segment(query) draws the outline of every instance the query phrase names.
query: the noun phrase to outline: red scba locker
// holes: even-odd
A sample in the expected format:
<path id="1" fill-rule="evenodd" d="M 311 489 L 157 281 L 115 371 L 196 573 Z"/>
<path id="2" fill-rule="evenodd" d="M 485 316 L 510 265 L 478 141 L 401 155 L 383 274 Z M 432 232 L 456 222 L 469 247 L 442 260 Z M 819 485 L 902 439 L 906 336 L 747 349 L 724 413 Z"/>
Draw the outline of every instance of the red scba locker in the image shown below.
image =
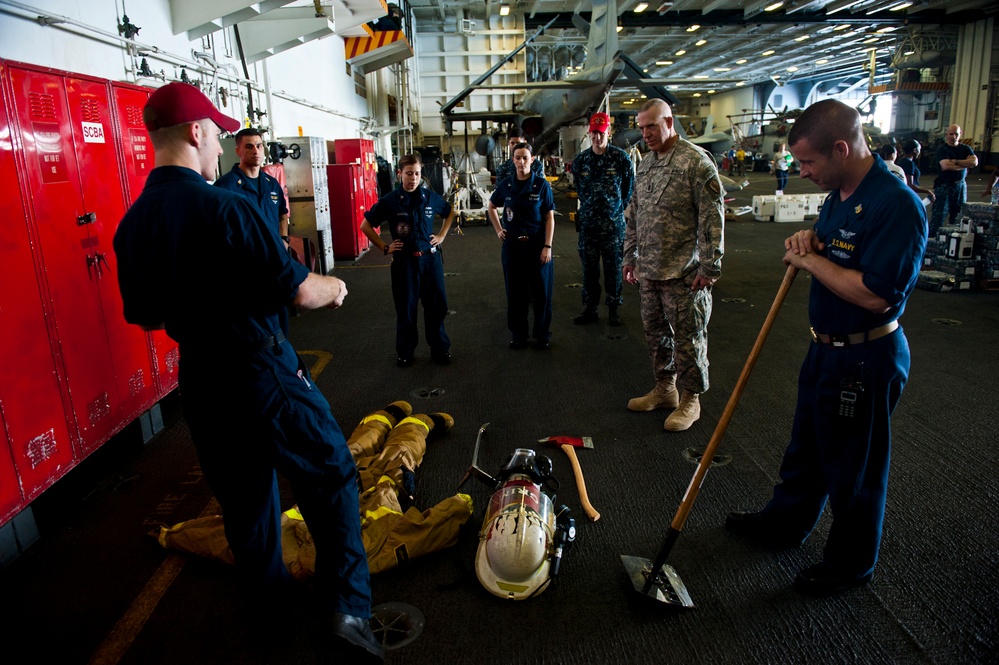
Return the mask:
<path id="1" fill-rule="evenodd" d="M 369 248 L 370 242 L 360 229 L 366 211 L 370 210 L 378 200 L 377 171 L 373 141 L 369 139 L 336 139 L 333 144 L 328 173 L 334 258 L 344 260 L 355 260 Z"/>
<path id="2" fill-rule="evenodd" d="M 158 342 L 123 318 L 111 238 L 127 206 L 137 196 L 152 166 L 152 150 L 141 122 L 141 109 L 149 93 L 147 89 L 0 59 L 0 181 L 11 196 L 4 197 L 1 210 L 10 224 L 0 240 L 0 311 L 4 311 L 4 325 L 0 326 L 0 344 L 6 349 L 0 403 L 3 437 L 0 441 L 0 526 L 79 462 L 176 386 L 176 371 L 158 371 L 158 363 L 166 369 L 177 351 L 169 340 Z M 133 144 L 130 151 L 122 147 L 125 135 Z"/>

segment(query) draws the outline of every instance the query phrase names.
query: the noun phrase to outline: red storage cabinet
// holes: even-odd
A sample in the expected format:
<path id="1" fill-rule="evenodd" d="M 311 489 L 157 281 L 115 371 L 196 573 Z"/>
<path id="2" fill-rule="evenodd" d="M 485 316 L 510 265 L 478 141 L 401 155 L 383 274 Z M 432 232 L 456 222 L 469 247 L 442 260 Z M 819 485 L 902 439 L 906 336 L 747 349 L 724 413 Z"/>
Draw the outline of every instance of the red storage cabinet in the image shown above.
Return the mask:
<path id="1" fill-rule="evenodd" d="M 112 238 L 127 205 L 138 195 L 152 166 L 152 150 L 141 122 L 141 110 L 149 93 L 148 89 L 0 59 L 0 182 L 9 195 L 0 200 L 0 211 L 7 223 L 0 240 L 0 295 L 0 345 L 9 350 L 4 359 L 4 379 L 0 387 L 0 527 L 89 454 L 176 386 L 176 345 L 163 335 L 159 342 L 123 319 Z"/>
<path id="2" fill-rule="evenodd" d="M 6 86 L 0 86 L 0 181 L 8 194 L 0 199 L 0 213 L 5 221 L 4 233 L 0 234 L 0 309 L 4 314 L 0 329 L 0 348 L 5 349 L 0 390 L 0 524 L 5 522 L 72 465 L 74 453 L 66 417 L 67 404 L 60 389 L 60 374 L 49 339 L 39 282 L 31 251 L 35 239 L 31 234 L 19 185 L 14 138 L 10 126 Z M 5 77 L 6 65 L 0 60 L 0 85 Z"/>
<path id="3" fill-rule="evenodd" d="M 369 139 L 336 139 L 334 143 L 335 163 L 340 164 L 360 164 L 363 186 L 362 203 L 366 212 L 377 202 L 378 197 L 377 174 L 377 166 L 373 141 Z"/>
<path id="4" fill-rule="evenodd" d="M 151 171 L 154 167 L 154 151 L 142 119 L 142 110 L 151 92 L 148 88 L 123 83 L 111 82 L 117 138 L 116 144 L 121 149 L 120 162 L 126 205 L 130 206 L 140 194 Z M 178 386 L 179 352 L 177 343 L 166 335 L 164 331 L 147 332 L 149 349 L 155 371 L 157 397 L 162 397 Z"/>
<path id="5" fill-rule="evenodd" d="M 333 251 L 335 260 L 355 260 L 368 250 L 369 241 L 360 228 L 365 210 L 362 171 L 360 164 L 333 164 L 327 166 L 330 202 Z"/>

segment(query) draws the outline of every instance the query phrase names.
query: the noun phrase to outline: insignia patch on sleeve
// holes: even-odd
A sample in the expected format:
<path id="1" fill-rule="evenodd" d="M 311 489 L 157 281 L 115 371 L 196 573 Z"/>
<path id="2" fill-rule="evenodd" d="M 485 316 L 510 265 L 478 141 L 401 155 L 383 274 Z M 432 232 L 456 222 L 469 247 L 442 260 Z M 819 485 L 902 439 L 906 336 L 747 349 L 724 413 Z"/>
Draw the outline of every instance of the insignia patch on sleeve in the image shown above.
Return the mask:
<path id="1" fill-rule="evenodd" d="M 709 180 L 707 184 L 709 189 L 715 194 L 721 194 L 721 188 L 719 180 L 716 178 L 712 178 L 714 179 Z"/>

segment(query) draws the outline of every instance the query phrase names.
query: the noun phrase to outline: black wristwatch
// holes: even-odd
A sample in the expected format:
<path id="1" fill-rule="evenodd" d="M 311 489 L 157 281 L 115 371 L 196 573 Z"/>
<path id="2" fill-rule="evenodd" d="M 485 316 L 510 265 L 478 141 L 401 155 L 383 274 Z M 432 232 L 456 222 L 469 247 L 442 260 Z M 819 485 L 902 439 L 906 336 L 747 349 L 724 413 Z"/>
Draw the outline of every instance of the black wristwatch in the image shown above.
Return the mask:
<path id="1" fill-rule="evenodd" d="M 282 235 L 284 236 L 281 236 L 281 239 L 286 242 L 290 242 L 290 237 L 286 235 Z"/>
<path id="2" fill-rule="evenodd" d="M 387 244 L 386 243 L 383 247 L 383 254 L 386 255 L 389 253 L 389 245 Z"/>

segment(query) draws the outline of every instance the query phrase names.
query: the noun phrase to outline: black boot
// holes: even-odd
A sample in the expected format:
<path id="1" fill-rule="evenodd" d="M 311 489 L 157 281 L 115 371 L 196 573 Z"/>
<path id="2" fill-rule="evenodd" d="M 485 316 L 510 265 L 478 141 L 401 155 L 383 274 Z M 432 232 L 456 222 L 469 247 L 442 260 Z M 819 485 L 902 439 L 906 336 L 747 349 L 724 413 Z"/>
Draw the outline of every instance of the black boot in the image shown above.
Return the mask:
<path id="1" fill-rule="evenodd" d="M 612 326 L 622 326 L 622 320 L 620 316 L 618 306 L 614 305 L 609 306 L 608 322 Z"/>
<path id="2" fill-rule="evenodd" d="M 587 306 L 581 314 L 573 318 L 573 322 L 578 325 L 582 325 L 598 321 L 598 315 L 596 307 L 592 306 Z"/>

